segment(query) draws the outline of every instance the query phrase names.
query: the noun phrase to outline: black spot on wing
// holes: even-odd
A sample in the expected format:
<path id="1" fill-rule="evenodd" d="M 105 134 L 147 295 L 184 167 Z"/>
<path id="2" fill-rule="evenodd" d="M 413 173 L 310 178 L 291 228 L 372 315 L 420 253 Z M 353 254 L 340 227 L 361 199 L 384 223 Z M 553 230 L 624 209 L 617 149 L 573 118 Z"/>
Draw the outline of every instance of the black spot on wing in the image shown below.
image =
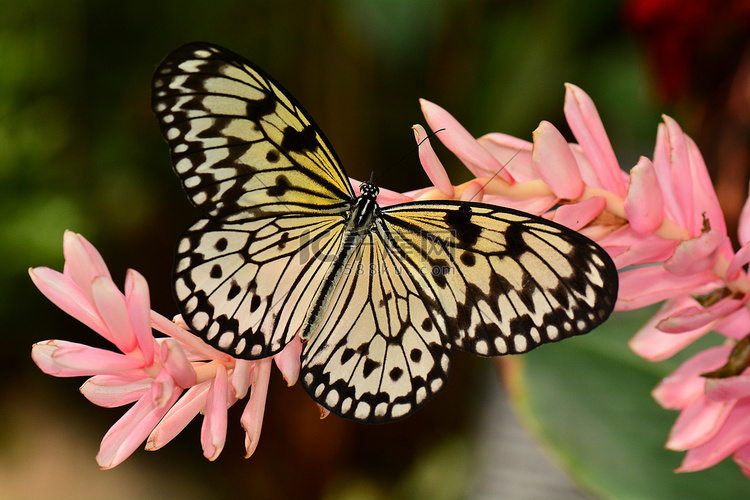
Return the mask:
<path id="1" fill-rule="evenodd" d="M 473 267 L 476 263 L 476 260 L 475 255 L 469 252 L 465 251 L 461 254 L 460 258 L 461 262 L 465 265 L 469 267 Z"/>
<path id="2" fill-rule="evenodd" d="M 227 295 L 227 299 L 230 301 L 236 297 L 241 291 L 241 287 L 239 285 L 236 281 L 232 280 L 231 284 L 230 289 Z"/>
<path id="3" fill-rule="evenodd" d="M 377 368 L 382 364 L 369 358 L 368 357 L 365 361 L 363 368 L 363 376 L 366 378 Z"/>
<path id="4" fill-rule="evenodd" d="M 506 251 L 510 257 L 516 258 L 528 251 L 528 246 L 523 237 L 524 227 L 519 223 L 510 223 L 505 231 Z"/>
<path id="5" fill-rule="evenodd" d="M 463 205 L 457 210 L 448 211 L 444 218 L 454 236 L 461 242 L 468 245 L 472 245 L 476 243 L 483 229 L 472 221 L 471 208 L 467 205 Z"/>
<path id="6" fill-rule="evenodd" d="M 270 150 L 266 155 L 266 160 L 270 163 L 275 163 L 279 161 L 280 157 L 279 152 L 275 150 Z"/>
<path id="7" fill-rule="evenodd" d="M 223 273 L 221 266 L 217 264 L 213 265 L 210 271 L 210 277 L 214 279 L 219 279 L 222 277 Z"/>
<path id="8" fill-rule="evenodd" d="M 251 100 L 247 102 L 246 112 L 247 118 L 255 122 L 257 122 L 266 116 L 273 114 L 276 111 L 277 101 L 274 96 L 269 93 L 266 93 L 263 98 L 256 100 Z"/>
<path id="9" fill-rule="evenodd" d="M 276 181 L 275 185 L 267 189 L 267 195 L 274 197 L 280 197 L 284 195 L 291 186 L 286 176 L 282 175 L 276 176 Z"/>
<path id="10" fill-rule="evenodd" d="M 283 133 L 283 138 L 281 144 L 282 149 L 294 152 L 314 151 L 318 146 L 317 134 L 315 129 L 312 125 L 308 125 L 300 131 L 295 129 L 291 126 L 286 128 Z"/>

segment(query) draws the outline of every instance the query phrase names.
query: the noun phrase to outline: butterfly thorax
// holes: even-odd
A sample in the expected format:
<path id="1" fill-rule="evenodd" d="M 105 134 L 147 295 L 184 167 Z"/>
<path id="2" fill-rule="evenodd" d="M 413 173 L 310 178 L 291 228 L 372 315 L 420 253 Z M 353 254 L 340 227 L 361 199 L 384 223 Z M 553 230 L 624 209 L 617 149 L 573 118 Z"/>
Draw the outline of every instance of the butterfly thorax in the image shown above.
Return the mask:
<path id="1" fill-rule="evenodd" d="M 341 246 L 329 268 L 324 279 L 319 286 L 312 302 L 307 312 L 300 334 L 301 340 L 307 340 L 315 331 L 323 314 L 329 303 L 333 292 L 337 284 L 346 270 L 353 272 L 353 257 L 371 230 L 378 213 L 379 207 L 376 201 L 379 189 L 371 183 L 365 182 L 360 187 L 360 196 L 356 199 L 348 216 L 341 240 Z"/>

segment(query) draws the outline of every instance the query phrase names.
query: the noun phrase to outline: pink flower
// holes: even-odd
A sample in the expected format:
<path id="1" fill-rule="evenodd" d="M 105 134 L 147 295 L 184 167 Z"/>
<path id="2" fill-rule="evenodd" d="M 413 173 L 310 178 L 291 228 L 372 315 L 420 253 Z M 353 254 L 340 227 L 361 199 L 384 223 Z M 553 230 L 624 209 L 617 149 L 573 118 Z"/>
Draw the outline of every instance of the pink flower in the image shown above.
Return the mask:
<path id="1" fill-rule="evenodd" d="M 533 135 L 533 143 L 493 132 L 475 140 L 449 113 L 431 102 L 421 101 L 427 122 L 447 148 L 455 154 L 477 178 L 460 186 L 451 186 L 428 141 L 420 147 L 420 159 L 435 186 L 405 194 L 411 199 L 455 198 L 481 201 L 507 206 L 538 214 L 563 224 L 596 240 L 611 256 L 621 272 L 617 311 L 630 310 L 665 301 L 658 314 L 634 336 L 630 344 L 635 353 L 654 361 L 667 358 L 713 329 L 735 343 L 750 333 L 749 282 L 744 266 L 750 261 L 750 199 L 745 206 L 739 230 L 741 249 L 733 252 L 721 210 L 699 149 L 674 120 L 666 116 L 658 129 L 653 160 L 643 157 L 627 173 L 621 170 L 592 100 L 580 88 L 567 84 L 564 111 L 578 144 L 568 144 L 549 122 L 542 122 Z M 666 445 L 676 450 L 689 450 L 679 471 L 696 470 L 711 466 L 732 453 L 745 474 L 750 475 L 750 384 L 750 356 L 734 363 L 740 367 L 729 375 L 704 375 L 731 360 L 730 347 L 721 347 L 698 354 L 656 389 L 653 396 L 665 407 L 682 411 Z M 426 135 L 421 127 L 415 127 L 418 140 Z"/>
<path id="2" fill-rule="evenodd" d="M 41 292 L 60 308 L 86 325 L 113 344 L 120 352 L 59 340 L 50 340 L 37 343 L 32 347 L 32 358 L 45 373 L 59 377 L 90 376 L 80 389 L 85 397 L 99 406 L 114 407 L 135 403 L 104 436 L 96 460 L 105 469 L 117 466 L 147 439 L 147 449 L 155 450 L 169 442 L 200 412 L 204 413 L 201 440 L 205 456 L 213 461 L 222 450 L 226 434 L 228 407 L 246 396 L 252 385 L 251 395 L 241 419 L 246 435 L 247 457 L 253 453 L 259 438 L 272 359 L 253 361 L 237 360 L 205 344 L 185 328 L 150 310 L 149 290 L 145 279 L 133 269 L 127 272 L 124 295 L 115 285 L 101 256 L 89 242 L 77 233 L 65 232 L 63 248 L 66 260 L 63 273 L 42 267 L 30 269 L 30 276 Z M 275 357 L 276 363 L 290 386 L 297 381 L 301 343 L 294 341 Z M 152 328 L 168 336 L 154 338 Z"/>

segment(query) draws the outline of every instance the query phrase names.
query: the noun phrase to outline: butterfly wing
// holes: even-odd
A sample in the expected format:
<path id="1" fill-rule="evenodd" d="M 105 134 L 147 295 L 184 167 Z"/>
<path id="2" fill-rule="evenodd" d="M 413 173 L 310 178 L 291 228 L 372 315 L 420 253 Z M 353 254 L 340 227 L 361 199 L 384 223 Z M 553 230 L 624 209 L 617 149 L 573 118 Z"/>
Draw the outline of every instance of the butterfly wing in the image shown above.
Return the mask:
<path id="1" fill-rule="evenodd" d="M 336 155 L 321 131 L 297 101 L 268 75 L 244 58 L 218 46 L 202 43 L 194 43 L 179 48 L 167 56 L 156 71 L 152 84 L 152 107 L 171 150 L 173 166 L 192 202 L 210 217 L 222 217 L 229 221 L 240 220 L 271 214 L 338 212 L 349 209 L 354 193 Z"/>
<path id="2" fill-rule="evenodd" d="M 443 388 L 449 375 L 451 358 L 451 346 L 443 333 L 445 329 L 444 318 L 435 314 L 435 303 L 427 304 L 421 291 L 427 285 L 421 277 L 410 275 L 397 253 L 383 241 L 379 233 L 370 231 L 347 264 L 320 325 L 303 347 L 300 379 L 305 390 L 320 404 L 340 416 L 367 423 L 386 422 L 400 419 L 415 411 Z"/>
<path id="3" fill-rule="evenodd" d="M 155 73 L 152 85 L 152 106 L 171 151 L 173 165 L 191 201 L 208 216 L 191 227 L 178 242 L 173 289 L 182 315 L 193 331 L 214 346 L 237 357 L 256 359 L 276 353 L 293 337 L 302 322 L 306 309 L 340 244 L 342 226 L 355 194 L 331 146 L 314 122 L 292 96 L 254 64 L 227 50 L 204 42 L 183 46 L 166 57 Z"/>
<path id="4" fill-rule="evenodd" d="M 427 276 L 431 295 L 435 296 L 448 325 L 448 337 L 455 346 L 478 355 L 489 356 L 526 352 L 542 344 L 589 332 L 604 321 L 612 311 L 617 297 L 618 277 L 613 261 L 602 248 L 576 232 L 542 218 L 510 209 L 489 205 L 458 202 L 422 202 L 391 206 L 383 210 L 380 224 L 412 272 Z"/>
<path id="5" fill-rule="evenodd" d="M 257 359 L 269 356 L 279 351 L 297 334 L 316 291 L 341 243 L 343 221 L 340 217 L 299 215 L 258 218 L 250 221 L 229 223 L 213 219 L 202 219 L 188 229 L 179 242 L 174 273 L 174 292 L 184 319 L 191 329 L 213 346 L 238 358 Z"/>

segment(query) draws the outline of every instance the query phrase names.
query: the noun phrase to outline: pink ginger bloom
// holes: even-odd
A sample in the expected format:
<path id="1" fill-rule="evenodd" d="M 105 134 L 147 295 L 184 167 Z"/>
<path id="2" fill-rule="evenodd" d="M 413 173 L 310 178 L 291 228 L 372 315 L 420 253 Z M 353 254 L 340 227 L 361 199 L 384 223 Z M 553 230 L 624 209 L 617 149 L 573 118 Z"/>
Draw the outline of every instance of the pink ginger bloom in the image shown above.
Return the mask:
<path id="1" fill-rule="evenodd" d="M 731 454 L 750 477 L 750 374 L 745 374 L 748 356 L 741 348 L 750 323 L 747 299 L 750 284 L 744 267 L 750 260 L 750 201 L 745 207 L 739 231 L 741 250 L 733 252 L 721 211 L 701 155 L 694 143 L 669 116 L 659 125 L 653 159 L 643 157 L 626 173 L 620 167 L 592 99 L 576 86 L 567 85 L 564 110 L 577 144 L 569 144 L 552 124 L 542 121 L 530 142 L 495 132 L 476 139 L 445 110 L 423 99 L 422 110 L 431 129 L 477 178 L 454 187 L 427 140 L 419 149 L 420 160 L 433 186 L 402 194 L 380 188 L 379 202 L 384 205 L 422 199 L 458 199 L 502 205 L 537 214 L 567 226 L 600 243 L 621 270 L 617 310 L 626 311 L 665 301 L 659 313 L 630 341 L 632 350 L 651 361 L 667 358 L 711 330 L 718 331 L 739 347 L 721 346 L 696 355 L 657 387 L 653 395 L 663 407 L 682 410 L 666 446 L 688 452 L 679 471 L 691 471 L 709 467 Z M 53 302 L 115 344 L 123 354 L 57 341 L 38 343 L 33 350 L 34 359 L 45 372 L 59 376 L 94 375 L 81 389 L 85 396 L 101 406 L 116 406 L 138 401 L 105 436 L 98 458 L 102 468 L 117 465 L 148 437 L 147 449 L 157 449 L 177 434 L 200 411 L 206 412 L 201 435 L 205 455 L 213 460 L 223 447 L 226 425 L 226 408 L 253 389 L 241 422 L 247 431 L 248 456 L 257 444 L 271 361 L 241 361 L 212 349 L 184 328 L 149 310 L 146 282 L 135 271 L 129 271 L 125 296 L 116 289 L 99 255 L 83 237 L 69 233 L 65 237 L 66 265 L 62 274 L 41 267 L 30 271 L 35 283 Z M 275 360 L 288 382 L 293 383 L 298 376 L 301 345 L 296 338 Z M 729 359 L 735 367 L 710 377 L 700 375 L 723 366 Z M 418 124 L 413 128 L 418 142 L 427 136 Z M 153 339 L 150 326 L 170 337 Z M 360 182 L 351 181 L 356 192 Z"/>
<path id="2" fill-rule="evenodd" d="M 568 144 L 554 125 L 543 121 L 533 134 L 533 143 L 495 132 L 475 139 L 449 113 L 433 103 L 422 101 L 424 115 L 437 136 L 477 178 L 462 185 L 453 186 L 427 140 L 420 149 L 420 159 L 434 186 L 402 195 L 386 193 L 386 202 L 416 199 L 468 199 L 507 206 L 544 216 L 589 236 L 609 252 L 621 273 L 617 310 L 626 311 L 665 301 L 657 315 L 633 337 L 630 346 L 640 356 L 655 361 L 667 358 L 713 329 L 728 338 L 729 344 L 697 354 L 657 387 L 652 395 L 665 408 L 682 410 L 667 442 L 667 448 L 688 451 L 679 471 L 694 471 L 710 467 L 731 454 L 746 475 L 750 476 L 750 369 L 750 349 L 742 341 L 731 355 L 732 346 L 750 333 L 750 313 L 747 302 L 750 283 L 744 267 L 750 260 L 750 200 L 745 204 L 739 229 L 740 251 L 734 252 L 727 234 L 724 218 L 702 157 L 696 145 L 669 116 L 659 125 L 653 159 L 642 157 L 627 173 L 621 169 L 592 100 L 578 87 L 567 84 L 564 111 L 578 144 Z M 424 129 L 415 125 L 417 141 L 426 136 Z M 705 374 L 726 364 L 733 366 L 712 374 Z"/>
<path id="3" fill-rule="evenodd" d="M 147 450 L 158 450 L 179 433 L 200 412 L 204 413 L 201 440 L 204 454 L 210 461 L 218 457 L 225 443 L 227 423 L 227 408 L 250 393 L 250 397 L 240 421 L 246 432 L 246 452 L 249 457 L 256 448 L 260 434 L 271 367 L 271 358 L 255 361 L 237 360 L 205 344 L 182 325 L 174 323 L 150 309 L 149 291 L 145 278 L 134 270 L 127 271 L 124 295 L 115 285 L 101 256 L 89 242 L 78 234 L 66 232 L 64 238 L 65 267 L 62 273 L 43 267 L 29 269 L 30 275 L 37 288 L 57 306 L 89 327 L 114 345 L 120 352 L 59 340 L 48 340 L 34 344 L 31 357 L 44 373 L 60 377 L 89 376 L 81 388 L 83 396 L 99 406 L 114 407 L 135 403 L 109 430 L 102 440 L 97 461 L 102 470 L 114 467 L 130 456 L 145 440 Z M 273 358 L 289 385 L 295 383 L 299 373 L 301 345 L 297 339 Z M 152 328 L 168 336 L 154 338 Z"/>

